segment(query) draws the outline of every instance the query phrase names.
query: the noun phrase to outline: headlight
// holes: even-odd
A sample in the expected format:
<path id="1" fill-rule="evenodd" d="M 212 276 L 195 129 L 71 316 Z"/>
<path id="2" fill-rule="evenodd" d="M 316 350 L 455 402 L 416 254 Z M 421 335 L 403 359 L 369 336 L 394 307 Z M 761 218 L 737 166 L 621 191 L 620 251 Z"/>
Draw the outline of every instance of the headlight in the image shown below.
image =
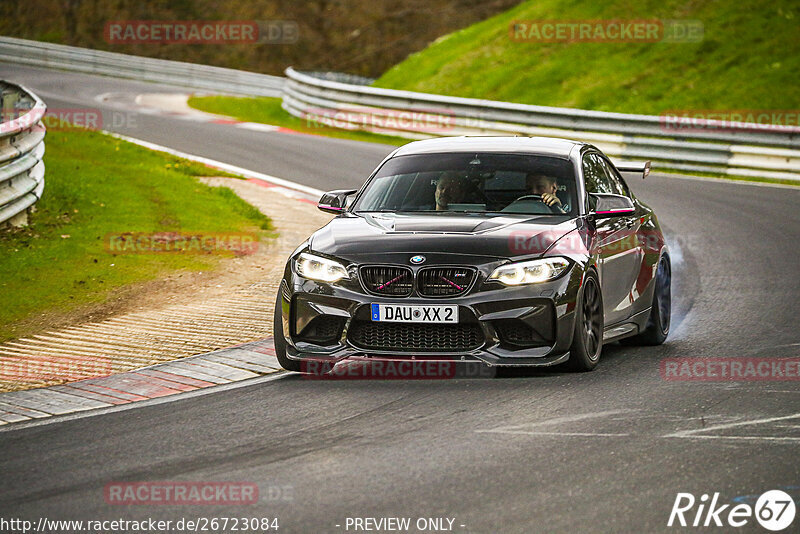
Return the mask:
<path id="1" fill-rule="evenodd" d="M 296 270 L 299 275 L 309 279 L 332 283 L 343 278 L 347 278 L 348 274 L 344 266 L 333 260 L 307 253 L 302 253 L 296 260 Z"/>
<path id="2" fill-rule="evenodd" d="M 489 276 L 488 280 L 496 280 L 508 286 L 545 282 L 556 278 L 568 268 L 569 263 L 566 259 L 558 257 L 553 257 L 521 262 L 504 265 L 499 267 Z"/>

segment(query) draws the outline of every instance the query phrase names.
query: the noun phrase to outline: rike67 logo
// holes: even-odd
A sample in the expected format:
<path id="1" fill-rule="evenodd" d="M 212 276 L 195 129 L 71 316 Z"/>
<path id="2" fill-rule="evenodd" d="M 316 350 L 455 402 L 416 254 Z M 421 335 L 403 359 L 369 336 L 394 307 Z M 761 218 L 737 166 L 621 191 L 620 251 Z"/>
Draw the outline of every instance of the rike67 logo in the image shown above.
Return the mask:
<path id="1" fill-rule="evenodd" d="M 668 521 L 667 526 L 695 527 L 724 526 L 739 528 L 752 523 L 754 519 L 762 527 L 771 531 L 781 531 L 788 528 L 793 523 L 796 512 L 796 506 L 792 497 L 784 491 L 778 490 L 771 490 L 760 495 L 753 506 L 743 503 L 733 505 L 730 503 L 720 504 L 718 491 L 711 497 L 705 493 L 698 500 L 692 493 L 678 493 L 674 502 Z"/>

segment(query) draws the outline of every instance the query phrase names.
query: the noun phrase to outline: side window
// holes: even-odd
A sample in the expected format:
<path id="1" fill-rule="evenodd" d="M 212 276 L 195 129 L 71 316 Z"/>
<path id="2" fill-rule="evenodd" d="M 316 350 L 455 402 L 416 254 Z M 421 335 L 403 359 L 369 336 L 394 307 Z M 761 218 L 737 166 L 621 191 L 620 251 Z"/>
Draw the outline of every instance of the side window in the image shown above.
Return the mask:
<path id="1" fill-rule="evenodd" d="M 603 166 L 599 157 L 594 154 L 585 154 L 583 158 L 583 171 L 586 190 L 587 193 L 608 193 L 619 194 L 617 190 L 613 187 L 612 183 Z"/>
<path id="2" fill-rule="evenodd" d="M 619 192 L 615 194 L 630 196 L 630 193 L 628 188 L 624 181 L 613 166 L 604 158 L 596 156 L 601 163 L 613 186 Z"/>

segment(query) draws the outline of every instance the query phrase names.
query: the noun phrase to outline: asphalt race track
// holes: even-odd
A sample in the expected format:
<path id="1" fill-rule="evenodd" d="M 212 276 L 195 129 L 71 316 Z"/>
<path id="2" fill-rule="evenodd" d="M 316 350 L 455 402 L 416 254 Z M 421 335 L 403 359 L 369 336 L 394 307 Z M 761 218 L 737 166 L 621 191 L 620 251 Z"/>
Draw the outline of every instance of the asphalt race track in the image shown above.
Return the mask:
<path id="1" fill-rule="evenodd" d="M 659 368 L 663 358 L 800 357 L 800 284 L 798 278 L 800 227 L 800 190 L 654 175 L 627 180 L 636 193 L 656 209 L 671 245 L 673 265 L 673 320 L 671 336 L 663 347 L 606 346 L 599 369 L 589 374 L 538 372 L 500 379 L 398 380 L 309 380 L 296 375 L 107 414 L 0 431 L 0 509 L 5 517 L 64 519 L 219 517 L 278 517 L 282 532 L 345 532 L 347 517 L 452 517 L 454 532 L 652 532 L 690 530 L 666 526 L 677 492 L 720 494 L 720 503 L 753 503 L 764 490 L 779 489 L 800 497 L 800 388 L 797 380 L 716 382 L 664 380 Z M 135 118 L 115 131 L 326 190 L 358 185 L 392 147 L 303 135 L 249 131 L 224 124 L 200 123 L 137 112 L 132 100 L 139 93 L 176 91 L 149 84 L 0 64 L 0 78 L 24 83 L 54 108 L 126 109 Z M 173 481 L 250 481 L 260 486 L 261 500 L 249 506 L 113 506 L 104 502 L 103 487 L 113 481 Z M 752 520 L 739 531 L 765 531 Z M 95 97 L 109 93 L 114 96 L 102 103 Z"/>

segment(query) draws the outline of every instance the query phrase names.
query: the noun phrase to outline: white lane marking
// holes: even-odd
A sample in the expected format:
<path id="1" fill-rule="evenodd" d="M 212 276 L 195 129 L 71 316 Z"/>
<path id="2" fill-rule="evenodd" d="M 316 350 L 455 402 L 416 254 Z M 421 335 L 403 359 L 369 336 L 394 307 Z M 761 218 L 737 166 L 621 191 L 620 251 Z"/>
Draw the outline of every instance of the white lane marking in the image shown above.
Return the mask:
<path id="1" fill-rule="evenodd" d="M 541 421 L 529 423 L 499 427 L 492 429 L 474 431 L 478 433 L 523 434 L 526 435 L 550 435 L 594 437 L 625 436 L 630 435 L 627 433 L 616 433 L 557 431 L 547 431 L 537 430 L 536 427 L 569 423 L 581 421 L 589 419 L 607 417 L 609 416 L 636 412 L 636 410 L 609 410 L 598 412 L 558 417 Z"/>
<path id="2" fill-rule="evenodd" d="M 481 433 L 497 433 L 506 434 L 529 435 L 540 435 L 563 436 L 597 437 L 615 437 L 613 436 L 621 437 L 628 436 L 631 434 L 625 433 L 595 433 L 573 432 L 556 432 L 534 431 L 522 431 L 500 430 L 485 430 L 476 432 Z"/>
<path id="3" fill-rule="evenodd" d="M 800 437 L 790 437 L 768 436 L 737 436 L 715 435 L 681 435 L 683 436 L 674 435 L 662 436 L 665 437 L 678 437 L 692 439 L 715 439 L 734 440 L 757 441 L 788 441 L 786 442 L 800 441 Z"/>
<path id="4" fill-rule="evenodd" d="M 0 426 L 0 432 L 10 432 L 67 421 L 92 417 L 166 403 L 236 389 L 243 387 L 280 379 L 291 374 L 284 371 L 279 371 L 271 374 L 249 379 L 199 389 L 182 393 L 119 405 L 106 408 L 97 408 L 86 411 L 54 416 L 43 419 L 33 420 L 29 422 L 21 422 L 8 426 Z"/>
<path id="5" fill-rule="evenodd" d="M 235 127 L 245 129 L 256 131 L 269 132 L 273 132 L 279 130 L 281 127 L 273 125 L 259 123 L 247 122 L 240 123 L 234 124 Z"/>
<path id="6" fill-rule="evenodd" d="M 769 418 L 735 422 L 716 425 L 704 428 L 698 429 L 681 431 L 674 434 L 692 434 L 700 432 L 709 431 L 720 430 L 742 426 L 768 423 L 778 421 L 800 418 L 800 412 L 792 415 L 775 417 Z"/>
<path id="7" fill-rule="evenodd" d="M 263 181 L 312 195 L 318 198 L 324 193 L 324 191 L 288 180 L 269 175 L 200 156 L 186 153 L 153 143 L 108 131 L 102 131 L 108 135 L 153 150 L 167 153 L 175 156 L 205 164 L 228 172 Z"/>
<path id="8" fill-rule="evenodd" d="M 762 436 L 748 436 L 702 435 L 699 433 L 704 433 L 746 426 L 765 424 L 778 421 L 782 421 L 800 418 L 800 412 L 792 415 L 736 422 L 709 426 L 708 427 L 690 430 L 685 430 L 666 435 L 662 437 L 692 438 L 693 439 L 727 439 L 750 440 L 777 441 L 800 441 L 800 437 Z"/>

